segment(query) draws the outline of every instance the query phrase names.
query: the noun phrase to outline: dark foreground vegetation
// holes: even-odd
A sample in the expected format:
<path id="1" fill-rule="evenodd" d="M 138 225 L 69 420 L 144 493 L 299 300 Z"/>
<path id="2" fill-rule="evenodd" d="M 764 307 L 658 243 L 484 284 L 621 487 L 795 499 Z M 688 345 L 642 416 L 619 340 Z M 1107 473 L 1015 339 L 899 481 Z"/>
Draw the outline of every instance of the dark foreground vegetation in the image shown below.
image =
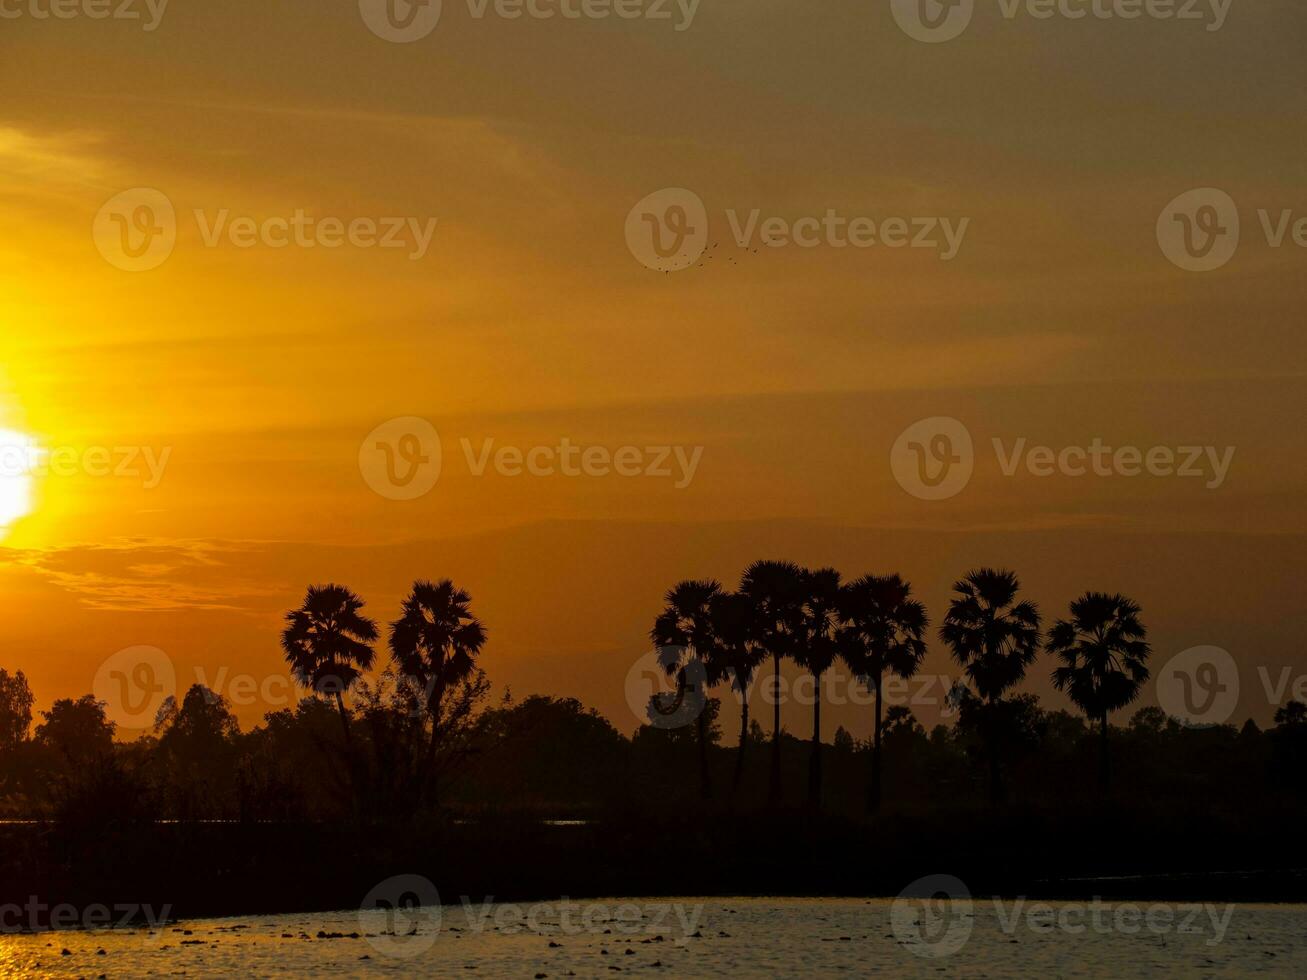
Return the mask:
<path id="1" fill-rule="evenodd" d="M 1123 597 L 1086 595 L 1044 637 L 1037 609 L 1021 602 L 1011 573 L 975 572 L 962 582 L 940 633 L 970 681 L 953 695 L 955 722 L 925 731 L 907 707 L 875 705 L 871 737 L 861 741 L 840 728 L 832 739 L 802 738 L 750 721 L 735 670 L 788 658 L 822 670 L 841 658 L 878 690 L 884 672 L 910 677 L 923 652 L 927 618 L 898 579 L 817 582 L 828 598 L 813 597 L 811 573 L 780 563 L 758 563 L 734 594 L 713 583 L 681 583 L 652 627 L 677 693 L 653 698 L 647 723 L 629 737 L 574 699 L 493 697 L 477 661 L 488 634 L 470 611 L 470 598 L 450 583 L 418 583 L 389 630 L 389 662 L 378 672 L 372 648 L 380 633 L 357 596 L 338 586 L 315 588 L 287 618 L 282 649 L 306 697 L 243 732 L 223 698 L 199 685 L 164 703 L 152 733 L 124 743 L 94 697 L 58 701 L 38 716 L 23 674 L 0 671 L 0 826 L 0 902 L 170 906 L 173 916 L 353 908 L 375 883 L 396 873 L 420 873 L 435 882 L 445 900 L 689 894 L 891 895 L 925 873 L 957 874 L 979 894 L 1301 900 L 1305 894 L 1294 844 L 1307 812 L 1307 707 L 1292 701 L 1277 713 L 1275 727 L 1188 727 L 1149 706 L 1114 725 L 1107 714 L 1132 701 L 1146 675 L 1147 648 L 1137 606 Z M 1014 687 L 1044 648 L 1082 714 L 1048 710 Z M 738 711 L 742 745 L 723 745 L 722 725 Z M 667 724 L 688 703 L 695 710 Z"/>

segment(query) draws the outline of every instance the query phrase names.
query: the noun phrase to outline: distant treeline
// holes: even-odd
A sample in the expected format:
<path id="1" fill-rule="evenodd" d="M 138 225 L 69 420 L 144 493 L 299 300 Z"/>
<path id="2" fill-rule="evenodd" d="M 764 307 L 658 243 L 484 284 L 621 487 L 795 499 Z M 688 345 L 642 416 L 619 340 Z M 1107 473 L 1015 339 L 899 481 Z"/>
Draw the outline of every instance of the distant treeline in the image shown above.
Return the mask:
<path id="1" fill-rule="evenodd" d="M 417 582 L 386 631 L 386 663 L 376 663 L 381 632 L 356 594 L 338 585 L 315 586 L 286 618 L 281 647 L 304 698 L 242 732 L 226 700 L 200 684 L 163 703 L 150 734 L 119 742 L 105 705 L 92 695 L 57 701 L 33 717 L 34 699 L 22 672 L 0 671 L 0 822 L 0 902 L 149 903 L 183 916 L 348 908 L 388 875 L 417 872 L 435 881 L 448 902 L 465 895 L 520 899 L 614 895 L 758 894 L 891 895 L 932 869 L 959 875 L 978 893 L 1301 899 L 1307 878 L 1282 851 L 1307 816 L 1307 707 L 1292 701 L 1277 712 L 1275 727 L 1190 727 L 1151 706 L 1111 725 L 1149 674 L 1139 607 L 1126 597 L 1086 593 L 1046 632 L 1011 572 L 979 570 L 961 580 L 938 632 L 967 679 L 951 691 L 952 723 L 926 731 L 905 705 L 883 705 L 887 677 L 912 677 L 924 653 L 929 624 L 909 585 L 894 575 L 843 582 L 833 570 L 811 572 L 783 562 L 759 562 L 732 593 L 713 582 L 683 582 L 670 590 L 650 629 L 669 691 L 648 698 L 648 721 L 629 738 L 593 709 L 565 697 L 493 698 L 479 662 L 488 632 L 472 612 L 470 596 L 451 582 Z M 810 739 L 790 736 L 773 713 L 770 733 L 748 716 L 749 680 L 768 660 L 774 672 L 788 659 L 817 678 L 839 660 L 872 691 L 872 735 L 863 742 L 841 728 L 823 745 L 818 700 Z M 1046 651 L 1055 683 L 1084 714 L 1046 709 L 1015 685 Z M 730 684 L 740 707 L 738 746 L 724 746 L 719 685 Z"/>
<path id="2" fill-rule="evenodd" d="M 0 671 L 0 816 L 80 825 L 108 821 L 337 821 L 405 818 L 422 813 L 519 813 L 567 820 L 638 809 L 645 814 L 716 806 L 738 812 L 797 805 L 855 818 L 868 810 L 918 811 L 1001 802 L 1023 805 L 1107 798 L 1169 800 L 1178 814 L 1194 800 L 1297 804 L 1307 763 L 1307 707 L 1292 701 L 1277 712 L 1275 729 L 1191 728 L 1151 707 L 1138 710 L 1124 727 L 1112 726 L 1109 715 L 1134 700 L 1148 675 L 1148 648 L 1138 605 L 1123 596 L 1086 593 L 1044 634 L 1038 608 L 1021 599 L 1015 574 L 982 568 L 960 580 L 938 633 L 968 679 L 952 691 L 955 723 L 925 731 L 905 705 L 882 706 L 886 676 L 912 677 L 926 654 L 927 613 L 899 576 L 867 576 L 844 584 L 835 570 L 810 571 L 786 562 L 757 562 L 733 593 L 710 581 L 685 581 L 671 588 L 650 632 L 677 692 L 650 698 L 650 722 L 628 737 L 574 699 L 495 700 L 479 662 L 488 632 L 471 610 L 471 596 L 449 581 L 416 583 L 387 630 L 388 661 L 378 673 L 375 648 L 382 634 L 357 595 L 340 585 L 310 587 L 301 605 L 287 614 L 281 641 L 286 660 L 306 694 L 296 707 L 272 712 L 254 729 L 242 733 L 225 699 L 199 684 L 163 704 L 151 734 L 120 743 L 103 704 L 91 696 L 56 701 L 33 728 L 33 698 L 23 674 Z M 806 744 L 781 729 L 777 707 L 769 734 L 750 719 L 743 695 L 738 746 L 723 748 L 718 683 L 748 692 L 758 668 L 790 659 L 819 678 L 839 659 L 875 693 L 871 737 L 861 742 L 842 729 L 823 747 L 818 699 Z M 1054 682 L 1085 714 L 1051 711 L 1014 689 L 1042 650 L 1052 655 Z"/>

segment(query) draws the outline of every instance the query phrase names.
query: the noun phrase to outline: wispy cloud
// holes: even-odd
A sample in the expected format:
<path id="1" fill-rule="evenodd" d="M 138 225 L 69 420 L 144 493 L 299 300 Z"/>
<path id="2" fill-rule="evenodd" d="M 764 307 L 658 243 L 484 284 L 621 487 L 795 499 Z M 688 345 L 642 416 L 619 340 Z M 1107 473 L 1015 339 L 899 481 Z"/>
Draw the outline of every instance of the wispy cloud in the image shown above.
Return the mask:
<path id="1" fill-rule="evenodd" d="M 99 137 L 87 132 L 64 134 L 38 134 L 11 126 L 0 125 L 0 194 L 9 194 L 20 186 L 27 188 L 37 181 L 42 185 L 82 184 L 99 180 L 106 164 L 97 149 Z"/>
<path id="2" fill-rule="evenodd" d="M 0 561 L 27 566 L 75 596 L 88 608 L 109 611 L 164 612 L 195 610 L 250 611 L 252 601 L 276 591 L 248 580 L 234 561 L 254 548 L 240 543 L 205 540 L 164 541 L 136 538 L 111 540 L 101 544 L 84 544 L 45 549 L 0 551 Z"/>

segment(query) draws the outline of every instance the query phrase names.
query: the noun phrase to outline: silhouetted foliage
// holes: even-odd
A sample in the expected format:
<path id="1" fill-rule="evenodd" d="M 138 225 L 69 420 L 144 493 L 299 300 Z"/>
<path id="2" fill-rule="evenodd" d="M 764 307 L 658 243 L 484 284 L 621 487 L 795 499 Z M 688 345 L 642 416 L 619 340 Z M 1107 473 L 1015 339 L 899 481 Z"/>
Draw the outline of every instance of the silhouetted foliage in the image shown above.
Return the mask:
<path id="1" fill-rule="evenodd" d="M 1049 633 L 1047 648 L 1063 662 L 1051 674 L 1055 688 L 1068 694 L 1072 701 L 1100 725 L 1100 785 L 1105 792 L 1110 782 L 1108 714 L 1125 707 L 1136 699 L 1144 682 L 1150 677 L 1147 662 L 1150 651 L 1138 604 L 1119 594 L 1088 592 L 1071 603 L 1069 620 L 1058 620 Z"/>
<path id="2" fill-rule="evenodd" d="M 973 706 L 972 714 L 982 735 L 993 740 L 985 752 L 989 766 L 991 803 L 1002 799 L 1001 750 L 1005 720 L 1010 714 L 1000 704 L 1005 693 L 1022 680 L 1038 652 L 1040 641 L 1040 617 L 1037 607 L 1029 601 L 1018 601 L 1019 581 L 1012 571 L 983 568 L 971 572 L 953 586 L 956 595 L 938 633 L 988 709 L 980 714 Z"/>
<path id="3" fill-rule="evenodd" d="M 32 720 L 33 696 L 24 673 L 20 670 L 11 676 L 4 668 L 0 668 L 0 752 L 13 751 L 27 739 Z"/>
<path id="4" fill-rule="evenodd" d="M 361 614 L 364 601 L 345 587 L 333 584 L 322 586 L 309 586 L 302 607 L 285 614 L 286 624 L 281 641 L 286 660 L 298 682 L 317 694 L 335 698 L 347 747 L 351 739 L 350 725 L 343 698 L 366 670 L 371 669 L 374 659 L 373 644 L 379 636 L 375 622 Z"/>
<path id="5" fill-rule="evenodd" d="M 779 692 L 782 659 L 793 656 L 798 640 L 803 614 L 803 571 L 794 563 L 785 561 L 759 560 L 750 565 L 743 574 L 739 591 L 752 602 L 755 612 L 755 638 L 772 659 L 774 684 L 772 741 L 769 780 L 769 801 L 775 805 L 782 799 L 782 770 L 780 704 Z"/>
<path id="6" fill-rule="evenodd" d="M 927 614 L 900 576 L 867 576 L 842 585 L 833 569 L 811 572 L 783 561 L 752 564 L 734 594 L 713 581 L 686 580 L 669 591 L 650 635 L 662 646 L 682 704 L 694 682 L 696 713 L 674 728 L 659 711 L 629 736 L 575 699 L 537 696 L 494 703 L 480 661 L 487 637 L 466 593 L 449 581 L 416 583 L 390 628 L 390 662 L 380 674 L 369 673 L 376 630 L 357 595 L 336 585 L 315 588 L 289 617 L 282 648 L 309 696 L 242 732 L 224 698 L 200 684 L 163 703 L 153 732 L 124 743 L 94 696 L 57 700 L 31 731 L 31 695 L 21 674 L 0 673 L 4 742 L 0 758 L 0 814 L 53 822 L 37 873 L 109 861 L 115 874 L 148 861 L 146 843 L 165 826 L 289 827 L 287 838 L 321 845 L 381 838 L 405 854 L 440 828 L 498 825 L 528 853 L 524 828 L 585 823 L 605 847 L 633 835 L 622 828 L 664 828 L 669 849 L 688 841 L 731 867 L 731 880 L 769 887 L 773 877 L 747 855 L 746 843 L 774 847 L 778 827 L 833 827 L 851 854 L 862 854 L 872 832 L 878 869 L 945 836 L 986 868 L 1015 858 L 997 839 L 1013 819 L 1032 836 L 1022 852 L 1082 856 L 1064 843 L 1110 827 L 1097 859 L 1139 866 L 1168 841 L 1156 828 L 1190 825 L 1194 800 L 1202 800 L 1204 826 L 1251 842 L 1306 815 L 1307 705 L 1292 700 L 1276 711 L 1275 728 L 1189 727 L 1153 705 L 1138 709 L 1123 727 L 1110 722 L 1146 681 L 1148 650 L 1137 604 L 1119 595 L 1085 593 L 1048 633 L 1054 680 L 1083 714 L 1042 708 L 1035 696 L 1015 690 L 1040 650 L 1040 618 L 1012 573 L 980 569 L 959 582 L 939 634 L 967 675 L 948 696 L 954 719 L 927 732 L 906 705 L 884 705 L 879 691 L 886 677 L 912 677 L 925 655 Z M 770 734 L 748 715 L 749 682 L 767 657 L 794 662 L 818 680 L 838 656 L 878 694 L 866 738 L 839 727 L 828 746 L 820 738 L 820 707 L 814 707 L 813 734 L 801 740 L 774 723 Z M 803 785 L 829 816 L 777 808 L 778 787 Z M 724 745 L 716 690 L 739 700 L 739 744 Z M 1113 796 L 1096 787 L 1105 738 L 1114 746 Z M 702 788 L 731 781 L 728 806 L 705 804 Z M 787 839 L 809 854 L 822 837 L 797 830 Z M 770 767 L 743 762 L 768 740 L 773 752 Z M 87 843 L 107 834 L 124 845 L 102 854 Z M 362 821 L 394 832 L 349 834 Z M 827 881 L 815 863 L 806 882 Z"/>
<path id="7" fill-rule="evenodd" d="M 868 813 L 879 809 L 881 795 L 883 680 L 887 671 L 905 679 L 916 673 L 926 653 L 924 634 L 928 623 L 925 606 L 911 598 L 911 587 L 897 575 L 883 576 L 868 575 L 846 585 L 840 599 L 839 651 L 842 658 L 856 676 L 871 687 L 875 698 L 872 741 L 872 759 L 867 798 Z"/>
<path id="8" fill-rule="evenodd" d="M 407 696 L 418 695 L 429 726 L 426 751 L 419 765 L 420 791 L 434 797 L 442 768 L 441 743 L 457 736 L 454 726 L 462 722 L 489 687 L 475 662 L 486 640 L 486 629 L 470 610 L 471 596 L 448 579 L 436 583 L 417 581 L 403 603 L 401 617 L 392 623 L 389 644 L 394 663 L 409 691 L 395 693 L 400 708 L 410 707 Z M 446 750 L 445 765 L 451 763 L 451 750 Z"/>

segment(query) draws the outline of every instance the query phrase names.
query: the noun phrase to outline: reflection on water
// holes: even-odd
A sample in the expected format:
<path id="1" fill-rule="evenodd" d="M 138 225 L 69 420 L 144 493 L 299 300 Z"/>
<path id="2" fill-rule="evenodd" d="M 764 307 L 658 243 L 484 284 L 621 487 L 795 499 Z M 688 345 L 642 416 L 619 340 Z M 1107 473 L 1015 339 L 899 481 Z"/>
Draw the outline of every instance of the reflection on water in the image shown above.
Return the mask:
<path id="1" fill-rule="evenodd" d="M 450 906 L 416 915 L 375 911 L 196 920 L 160 929 L 72 932 L 0 936 L 0 977 L 161 975 L 328 976 L 410 975 L 466 978 L 473 969 L 486 976 L 609 977 L 618 972 L 660 973 L 672 976 L 793 976 L 827 972 L 853 975 L 999 977 L 1150 977 L 1156 974 L 1220 977 L 1307 976 L 1307 905 L 1192 905 L 1185 903 L 1057 903 L 975 900 L 971 903 L 897 902 L 884 900 L 720 899 L 616 899 L 601 901 Z"/>

